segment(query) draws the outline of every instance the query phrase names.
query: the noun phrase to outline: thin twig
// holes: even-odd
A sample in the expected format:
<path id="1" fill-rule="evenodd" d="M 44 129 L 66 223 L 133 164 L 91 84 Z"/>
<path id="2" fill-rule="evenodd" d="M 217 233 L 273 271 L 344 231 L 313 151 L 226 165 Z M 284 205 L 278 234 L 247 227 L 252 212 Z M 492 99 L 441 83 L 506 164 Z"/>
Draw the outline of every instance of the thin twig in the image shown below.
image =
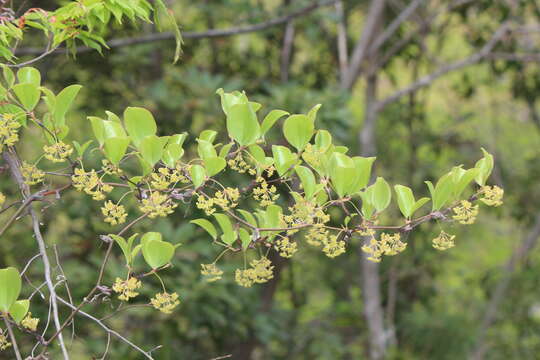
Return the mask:
<path id="1" fill-rule="evenodd" d="M 3 317 L 5 325 L 6 325 L 7 329 L 14 352 L 17 360 L 22 360 L 22 356 L 19 350 L 17 342 L 13 332 L 12 326 L 7 318 L 7 315 L 4 315 Z"/>

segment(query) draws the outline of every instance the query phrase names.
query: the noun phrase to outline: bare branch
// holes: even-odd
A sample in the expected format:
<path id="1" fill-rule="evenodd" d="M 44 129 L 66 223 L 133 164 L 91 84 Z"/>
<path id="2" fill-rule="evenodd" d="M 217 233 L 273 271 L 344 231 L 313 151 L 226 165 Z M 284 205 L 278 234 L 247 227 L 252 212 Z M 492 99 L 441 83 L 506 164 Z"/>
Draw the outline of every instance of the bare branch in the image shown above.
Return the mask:
<path id="1" fill-rule="evenodd" d="M 15 337 L 13 331 L 12 327 L 7 317 L 8 316 L 7 314 L 3 316 L 4 322 L 6 326 L 11 343 L 17 360 L 22 360 L 22 356 L 18 347 L 18 345 Z"/>
<path id="2" fill-rule="evenodd" d="M 473 65 L 483 60 L 488 57 L 495 46 L 507 33 L 510 29 L 509 23 L 503 23 L 496 31 L 491 39 L 483 46 L 481 50 L 468 57 L 465 59 L 452 63 L 442 67 L 430 74 L 424 76 L 407 87 L 398 91 L 384 99 L 378 102 L 377 107 L 379 110 L 393 102 L 397 101 L 403 96 L 407 95 L 429 85 L 436 80 L 447 73 L 461 69 L 468 66 Z"/>
<path id="3" fill-rule="evenodd" d="M 106 331 L 107 333 L 112 335 L 128 345 L 142 354 L 145 358 L 150 359 L 154 358 L 146 351 L 142 349 L 126 338 L 114 330 L 106 326 L 102 321 L 91 315 L 79 309 L 71 304 L 67 301 L 59 297 L 58 296 L 58 300 L 65 305 L 70 308 L 75 312 L 93 321 Z"/>
<path id="4" fill-rule="evenodd" d="M 368 48 L 373 36 L 374 31 L 383 13 L 385 6 L 385 0 L 372 0 L 368 13 L 366 16 L 367 21 L 362 31 L 361 36 L 356 45 L 351 56 L 350 63 L 348 69 L 341 85 L 345 89 L 349 89 L 353 86 L 360 68 L 368 52 Z"/>
<path id="5" fill-rule="evenodd" d="M 283 16 L 267 21 L 256 24 L 234 27 L 226 29 L 214 29 L 201 32 L 182 32 L 183 39 L 194 39 L 224 37 L 231 36 L 260 31 L 287 23 L 296 18 L 304 16 L 321 7 L 329 6 L 334 4 L 339 0 L 326 0 L 328 1 L 317 2 Z M 163 32 L 137 37 L 118 39 L 113 39 L 107 42 L 108 48 L 116 48 L 159 41 L 175 39 L 174 32 Z M 27 55 L 35 55 L 44 53 L 44 49 L 34 48 L 22 48 L 15 51 L 16 56 Z M 81 53 L 94 51 L 94 49 L 84 46 L 76 48 L 77 53 Z M 57 48 L 51 54 L 59 54 L 65 52 L 65 48 Z"/>

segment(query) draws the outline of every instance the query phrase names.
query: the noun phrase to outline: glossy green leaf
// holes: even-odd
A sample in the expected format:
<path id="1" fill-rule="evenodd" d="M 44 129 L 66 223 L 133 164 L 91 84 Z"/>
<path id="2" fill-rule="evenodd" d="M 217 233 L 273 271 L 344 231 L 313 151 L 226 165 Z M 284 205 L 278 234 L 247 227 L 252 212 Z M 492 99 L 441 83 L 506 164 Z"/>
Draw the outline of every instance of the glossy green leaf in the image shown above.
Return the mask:
<path id="1" fill-rule="evenodd" d="M 7 267 L 9 268 L 0 269 L 0 312 L 8 312 L 10 308 L 16 301 L 20 293 L 22 284 L 20 275 L 17 269 L 13 267 Z"/>
<path id="2" fill-rule="evenodd" d="M 272 150 L 274 161 L 275 166 L 278 173 L 281 176 L 285 175 L 292 167 L 297 161 L 297 156 L 291 152 L 288 148 L 283 146 L 273 145 Z"/>
<path id="3" fill-rule="evenodd" d="M 175 167 L 177 161 L 183 156 L 184 152 L 182 146 L 175 143 L 169 143 L 165 148 L 162 155 L 162 160 L 168 167 L 173 168 Z"/>
<path id="4" fill-rule="evenodd" d="M 32 84 L 36 87 L 39 87 L 41 84 L 41 76 L 40 72 L 36 69 L 32 67 L 24 67 L 20 69 L 19 69 L 17 73 L 17 78 L 19 83 L 28 83 Z"/>
<path id="5" fill-rule="evenodd" d="M 279 119 L 284 116 L 289 115 L 289 113 L 285 111 L 276 109 L 269 112 L 264 119 L 261 126 L 261 135 L 265 135 L 275 123 Z"/>
<path id="6" fill-rule="evenodd" d="M 213 176 L 217 174 L 223 170 L 226 166 L 227 165 L 225 159 L 215 156 L 217 157 L 208 157 L 204 159 L 204 165 L 206 169 L 208 176 Z"/>
<path id="7" fill-rule="evenodd" d="M 124 122 L 126 129 L 135 145 L 138 147 L 142 140 L 148 136 L 155 135 L 157 130 L 156 123 L 152 114 L 147 110 L 143 108 L 137 107 L 128 107 L 124 112 Z"/>
<path id="8" fill-rule="evenodd" d="M 493 170 L 494 162 L 493 156 L 484 149 L 482 147 L 482 151 L 485 156 L 476 163 L 475 168 L 479 169 L 479 173 L 477 175 L 475 179 L 476 183 L 481 186 L 484 186 L 492 171 Z"/>
<path id="9" fill-rule="evenodd" d="M 197 225 L 201 227 L 209 233 L 215 241 L 217 238 L 217 231 L 214 225 L 209 221 L 201 218 L 202 219 L 196 219 L 189 222 Z"/>
<path id="10" fill-rule="evenodd" d="M 40 99 L 41 92 L 38 86 L 31 83 L 23 83 L 21 84 L 17 84 L 13 86 L 13 90 L 17 97 L 23 106 L 27 111 L 32 111 L 38 103 Z"/>
<path id="11" fill-rule="evenodd" d="M 164 146 L 164 142 L 158 137 L 154 135 L 149 135 L 142 139 L 140 143 L 139 148 L 141 155 L 143 159 L 153 166 L 161 159 L 163 152 Z"/>
<path id="12" fill-rule="evenodd" d="M 152 269 L 156 269 L 161 267 L 169 263 L 174 255 L 175 247 L 171 244 L 164 241 L 150 240 L 142 244 L 142 253 L 144 258 L 146 262 Z"/>
<path id="13" fill-rule="evenodd" d="M 53 116 L 55 124 L 62 125 L 65 123 L 65 116 L 77 95 L 82 87 L 81 85 L 70 85 L 62 90 L 56 97 L 56 104 L 55 104 Z"/>
<path id="14" fill-rule="evenodd" d="M 296 172 L 299 177 L 307 200 L 311 200 L 315 194 L 316 186 L 316 181 L 315 177 L 313 173 L 309 168 L 302 166 L 296 166 L 295 169 Z"/>
<path id="15" fill-rule="evenodd" d="M 298 152 L 302 151 L 309 142 L 314 132 L 314 123 L 308 116 L 300 114 L 296 114 L 288 117 L 285 121 L 283 127 L 283 132 L 286 139 L 289 143 L 296 148 Z"/>
<path id="16" fill-rule="evenodd" d="M 198 145 L 197 149 L 199 157 L 204 160 L 204 159 L 212 157 L 212 158 L 217 157 L 217 153 L 214 146 L 211 142 L 205 140 L 199 139 L 197 139 Z"/>
<path id="17" fill-rule="evenodd" d="M 105 140 L 104 146 L 104 150 L 106 155 L 110 162 L 116 165 L 118 164 L 125 154 L 127 150 L 128 146 L 130 142 L 130 139 L 126 137 L 112 137 Z"/>
<path id="18" fill-rule="evenodd" d="M 430 191 L 432 199 L 432 211 L 440 210 L 450 199 L 452 195 L 454 188 L 454 183 L 452 178 L 451 173 L 448 173 L 439 179 L 439 180 L 435 186 L 429 181 L 425 181 Z"/>
<path id="19" fill-rule="evenodd" d="M 242 249 L 242 250 L 246 251 L 249 246 L 251 242 L 251 236 L 249 232 L 245 229 L 244 228 L 240 228 L 239 231 L 239 236 L 241 241 Z"/>
<path id="20" fill-rule="evenodd" d="M 411 217 L 413 208 L 415 203 L 415 199 L 412 191 L 409 187 L 401 185 L 395 185 L 394 187 L 396 194 L 397 203 L 400 210 L 404 217 L 409 218 Z"/>
<path id="21" fill-rule="evenodd" d="M 255 112 L 249 103 L 240 103 L 232 106 L 231 107 L 227 116 L 227 129 L 230 137 L 237 141 L 240 145 L 245 146 L 252 144 L 260 137 L 260 127 Z"/>
<path id="22" fill-rule="evenodd" d="M 245 220 L 246 222 L 255 227 L 258 227 L 257 222 L 255 218 L 251 213 L 247 211 L 242 209 L 241 209 L 236 210 L 240 213 Z"/>
<path id="23" fill-rule="evenodd" d="M 206 173 L 205 168 L 200 165 L 193 165 L 189 170 L 192 182 L 196 188 L 200 187 L 205 181 L 206 177 Z"/>
<path id="24" fill-rule="evenodd" d="M 391 199 L 391 189 L 388 183 L 382 177 L 378 177 L 376 181 L 373 186 L 372 194 L 372 199 L 371 203 L 372 203 L 377 212 L 381 212 L 387 208 L 390 203 Z"/>
<path id="25" fill-rule="evenodd" d="M 15 321 L 18 324 L 22 321 L 28 312 L 30 304 L 30 300 L 24 299 L 26 300 L 19 300 L 17 301 L 10 307 L 9 312 L 10 315 Z"/>

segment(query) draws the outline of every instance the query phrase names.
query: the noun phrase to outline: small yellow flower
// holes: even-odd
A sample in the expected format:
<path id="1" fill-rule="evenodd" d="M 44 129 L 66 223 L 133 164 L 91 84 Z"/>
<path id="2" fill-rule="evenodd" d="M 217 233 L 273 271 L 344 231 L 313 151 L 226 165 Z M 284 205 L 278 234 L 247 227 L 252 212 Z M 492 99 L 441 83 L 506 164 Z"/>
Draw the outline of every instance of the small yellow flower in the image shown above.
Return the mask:
<path id="1" fill-rule="evenodd" d="M 165 190 L 172 184 L 174 184 L 180 181 L 184 182 L 185 178 L 181 173 L 179 169 L 171 169 L 166 167 L 162 167 L 155 172 L 150 175 L 151 179 L 150 185 L 157 190 Z"/>
<path id="2" fill-rule="evenodd" d="M 140 288 L 142 285 L 141 281 L 134 277 L 131 277 L 127 280 L 123 280 L 120 278 L 116 278 L 115 283 L 112 288 L 114 292 L 118 293 L 118 299 L 122 301 L 129 301 L 129 299 L 137 296 L 140 294 L 136 290 Z"/>
<path id="3" fill-rule="evenodd" d="M 45 145 L 43 148 L 45 158 L 53 162 L 63 162 L 72 154 L 73 150 L 72 146 L 61 141 L 49 146 Z"/>
<path id="4" fill-rule="evenodd" d="M 475 221 L 478 214 L 478 205 L 474 205 L 470 202 L 466 200 L 462 200 L 459 205 L 453 208 L 454 214 L 453 219 L 457 220 L 460 224 L 473 224 Z"/>
<path id="5" fill-rule="evenodd" d="M 263 257 L 260 259 L 251 261 L 250 264 L 253 271 L 253 281 L 257 283 L 264 283 L 268 281 L 273 278 L 273 272 L 274 266 L 272 266 L 271 261 L 265 257 Z"/>
<path id="6" fill-rule="evenodd" d="M 435 249 L 443 251 L 453 247 L 455 246 L 455 242 L 454 241 L 455 235 L 451 235 L 443 231 L 441 231 L 439 235 L 435 238 L 432 241 L 432 245 Z"/>
<path id="7" fill-rule="evenodd" d="M 0 351 L 1 351 L 5 350 L 11 346 L 11 344 L 8 340 L 8 338 L 5 333 L 1 328 L 0 330 Z"/>
<path id="8" fill-rule="evenodd" d="M 308 230 L 308 232 L 305 237 L 307 243 L 313 246 L 318 247 L 322 245 L 326 240 L 329 236 L 328 230 L 323 227 L 323 224 L 316 224 Z"/>
<path id="9" fill-rule="evenodd" d="M 377 241 L 378 240 L 373 237 L 370 238 L 369 243 L 362 246 L 361 250 L 370 256 L 367 259 L 371 261 L 376 263 L 380 262 L 384 253 L 384 251 L 381 246 L 381 242 Z"/>
<path id="10" fill-rule="evenodd" d="M 167 197 L 167 195 L 155 191 L 150 194 L 149 198 L 142 199 L 142 203 L 139 208 L 143 213 L 147 213 L 149 218 L 154 218 L 159 216 L 164 217 L 172 213 L 177 206 L 177 204 L 173 203 L 172 200 Z"/>
<path id="11" fill-rule="evenodd" d="M 43 181 L 45 174 L 42 170 L 38 169 L 36 166 L 23 161 L 21 168 L 21 173 L 24 179 L 24 182 L 28 185 L 34 185 L 39 183 Z"/>
<path id="12" fill-rule="evenodd" d="M 275 203 L 275 201 L 279 198 L 279 194 L 276 194 L 277 190 L 274 185 L 269 186 L 265 179 L 263 177 L 259 176 L 256 180 L 259 185 L 253 189 L 253 196 L 255 200 L 259 202 L 261 207 L 266 207 Z"/>
<path id="13" fill-rule="evenodd" d="M 205 277 L 206 281 L 211 282 L 213 282 L 221 279 L 223 274 L 223 271 L 217 267 L 215 263 L 210 263 L 212 264 L 201 264 L 201 274 Z"/>
<path id="14" fill-rule="evenodd" d="M 2 207 L 6 200 L 6 198 L 4 194 L 0 192 L 0 208 Z"/>
<path id="15" fill-rule="evenodd" d="M 289 237 L 284 237 L 277 240 L 275 246 L 276 249 L 279 253 L 279 255 L 285 258 L 291 258 L 297 251 L 297 243 L 295 242 L 291 242 Z"/>
<path id="16" fill-rule="evenodd" d="M 101 209 L 102 213 L 105 217 L 104 221 L 112 225 L 123 224 L 126 220 L 127 214 L 125 209 L 123 205 L 114 204 L 112 201 L 107 201 Z"/>
<path id="17" fill-rule="evenodd" d="M 236 269 L 235 274 L 235 280 L 238 284 L 239 285 L 245 287 L 251 287 L 253 284 L 255 279 L 254 270 L 252 269 Z"/>
<path id="18" fill-rule="evenodd" d="M 21 125 L 15 118 L 13 114 L 2 114 L 0 117 L 0 154 L 3 150 L 3 146 L 13 146 L 19 139 L 18 131 Z"/>
<path id="19" fill-rule="evenodd" d="M 26 316 L 21 322 L 21 325 L 27 329 L 35 332 L 39 323 L 39 318 L 32 318 L 31 315 L 33 315 L 29 312 Z"/>
<path id="20" fill-rule="evenodd" d="M 385 255 L 391 256 L 396 255 L 400 253 L 406 249 L 407 243 L 401 242 L 401 237 L 399 233 L 395 233 L 391 235 L 390 234 L 382 233 L 381 236 L 381 248 L 384 252 Z"/>
<path id="21" fill-rule="evenodd" d="M 331 236 L 326 238 L 323 242 L 323 250 L 322 250 L 328 257 L 333 258 L 338 256 L 345 252 L 345 242 L 341 240 L 340 239 L 339 241 L 337 236 Z"/>
<path id="22" fill-rule="evenodd" d="M 240 152 L 232 159 L 228 160 L 228 164 L 231 169 L 240 173 L 251 172 L 249 173 L 253 175 L 255 172 L 249 170 L 254 170 L 244 159 L 241 152 Z"/>
<path id="23" fill-rule="evenodd" d="M 74 187 L 79 191 L 84 191 L 86 194 L 91 195 L 94 200 L 99 201 L 105 199 L 105 193 L 110 193 L 113 189 L 112 185 L 104 184 L 98 176 L 95 170 L 87 173 L 82 169 L 78 168 L 74 170 L 74 174 L 71 178 Z"/>
<path id="24" fill-rule="evenodd" d="M 483 186 L 481 189 L 481 193 L 483 194 L 483 198 L 479 199 L 488 206 L 494 206 L 496 207 L 502 205 L 502 199 L 504 195 L 504 190 L 501 188 L 497 186 Z"/>
<path id="25" fill-rule="evenodd" d="M 154 298 L 151 299 L 151 304 L 158 310 L 166 314 L 172 313 L 172 310 L 180 304 L 179 298 L 176 292 L 170 294 L 166 292 L 156 294 Z"/>
<path id="26" fill-rule="evenodd" d="M 102 168 L 105 174 L 112 175 L 121 175 L 123 172 L 123 170 L 121 169 L 116 165 L 112 163 L 108 160 L 107 159 L 103 159 L 102 162 Z"/>

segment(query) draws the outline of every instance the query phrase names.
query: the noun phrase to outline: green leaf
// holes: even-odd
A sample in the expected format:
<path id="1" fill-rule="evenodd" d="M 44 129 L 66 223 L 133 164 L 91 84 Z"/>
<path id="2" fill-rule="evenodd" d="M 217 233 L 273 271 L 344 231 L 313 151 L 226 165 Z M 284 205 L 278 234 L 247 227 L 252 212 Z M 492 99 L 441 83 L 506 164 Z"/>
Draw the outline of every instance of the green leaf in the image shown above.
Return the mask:
<path id="1" fill-rule="evenodd" d="M 156 269 L 161 267 L 169 263 L 174 255 L 175 247 L 171 244 L 164 241 L 150 240 L 145 242 L 142 246 L 142 253 L 144 258 L 146 262 L 152 269 Z"/>
<path id="2" fill-rule="evenodd" d="M 143 108 L 137 107 L 128 107 L 124 112 L 124 122 L 126 129 L 135 145 L 138 147 L 142 140 L 148 136 L 156 134 L 157 128 L 156 123 L 152 114 L 147 110 Z"/>
<path id="3" fill-rule="evenodd" d="M 112 137 L 105 140 L 104 146 L 104 150 L 107 157 L 112 164 L 118 165 L 118 164 L 125 154 L 127 150 L 128 146 L 130 142 L 130 139 L 126 137 Z"/>
<path id="4" fill-rule="evenodd" d="M 426 197 L 422 197 L 424 198 L 421 198 L 417 201 L 415 203 L 412 210 L 411 215 L 411 216 L 419 209 L 428 202 L 430 201 L 430 199 Z"/>
<path id="5" fill-rule="evenodd" d="M 84 154 L 87 149 L 91 144 L 93 141 L 94 140 L 89 140 L 82 145 L 77 142 L 78 141 L 73 141 L 73 144 L 77 152 L 78 156 L 78 157 L 82 158 Z"/>
<path id="6" fill-rule="evenodd" d="M 307 114 L 307 116 L 311 121 L 313 123 L 315 122 L 316 116 L 320 108 L 321 108 L 322 104 L 317 104 L 311 108 Z"/>
<path id="7" fill-rule="evenodd" d="M 18 84 L 13 86 L 13 90 L 19 100 L 23 106 L 27 111 L 32 111 L 39 102 L 41 92 L 38 86 L 30 83 L 24 83 Z"/>
<path id="8" fill-rule="evenodd" d="M 268 130 L 274 125 L 277 120 L 284 116 L 289 115 L 289 113 L 285 111 L 281 110 L 272 110 L 267 114 L 262 123 L 261 128 L 261 135 L 265 135 Z"/>
<path id="9" fill-rule="evenodd" d="M 454 190 L 454 184 L 452 174 L 448 173 L 440 178 L 435 187 L 434 188 L 433 184 L 429 181 L 424 182 L 428 185 L 432 198 L 432 210 L 435 211 L 440 210 L 450 199 Z"/>
<path id="10" fill-rule="evenodd" d="M 298 152 L 302 151 L 309 142 L 314 132 L 314 123 L 308 116 L 300 114 L 296 114 L 288 117 L 285 121 L 283 127 L 283 132 L 286 139 L 289 143 L 296 148 Z"/>
<path id="11" fill-rule="evenodd" d="M 0 114 L 10 114 L 14 115 L 15 119 L 24 126 L 28 125 L 27 124 L 27 120 L 26 111 L 21 108 L 18 106 L 11 104 L 3 104 L 5 105 L 0 105 Z"/>
<path id="12" fill-rule="evenodd" d="M 217 231 L 214 225 L 209 221 L 205 219 L 201 218 L 200 219 L 196 219 L 189 222 L 195 224 L 201 227 L 209 233 L 215 241 L 217 238 Z"/>
<path id="13" fill-rule="evenodd" d="M 200 165 L 193 165 L 189 170 L 192 181 L 192 182 L 197 189 L 199 187 L 205 182 L 206 176 L 205 168 Z"/>
<path id="14" fill-rule="evenodd" d="M 163 241 L 162 234 L 158 232 L 147 232 L 142 236 L 141 241 L 143 244 L 148 241 Z"/>
<path id="15" fill-rule="evenodd" d="M 302 166 L 296 166 L 295 169 L 296 172 L 299 177 L 307 200 L 311 200 L 315 194 L 316 186 L 316 181 L 315 177 L 313 173 L 309 168 Z"/>
<path id="16" fill-rule="evenodd" d="M 156 135 L 149 135 L 142 139 L 140 143 L 139 149 L 142 157 L 146 161 L 153 167 L 161 158 L 163 153 L 164 145 L 164 141 Z"/>
<path id="17" fill-rule="evenodd" d="M 247 250 L 248 247 L 251 242 L 251 236 L 247 230 L 243 228 L 240 228 L 239 231 L 239 236 L 241 241 L 242 249 L 243 251 Z"/>
<path id="18" fill-rule="evenodd" d="M 258 145 L 254 144 L 248 147 L 248 150 L 258 164 L 261 165 L 265 163 L 265 154 L 264 150 Z"/>
<path id="19" fill-rule="evenodd" d="M 374 207 L 379 213 L 386 209 L 390 203 L 391 197 L 391 191 L 390 187 L 386 181 L 382 177 L 378 177 L 376 181 L 373 186 L 372 195 L 372 199 L 371 203 L 372 203 Z"/>
<path id="20" fill-rule="evenodd" d="M 30 304 L 30 300 L 24 299 L 26 300 L 19 300 L 17 301 L 10 307 L 9 312 L 10 315 L 15 321 L 18 324 L 22 321 L 28 312 Z"/>
<path id="21" fill-rule="evenodd" d="M 219 156 L 220 157 L 224 158 L 229 154 L 230 150 L 234 144 L 234 142 L 231 142 L 225 145 L 220 149 Z"/>
<path id="22" fill-rule="evenodd" d="M 224 214 L 216 213 L 217 214 L 213 214 L 213 215 L 219 224 L 223 232 L 223 236 L 221 237 L 224 243 L 228 245 L 232 245 L 236 239 L 236 234 L 233 230 L 233 227 L 231 222 L 228 216 Z"/>
<path id="23" fill-rule="evenodd" d="M 479 169 L 479 173 L 477 175 L 475 179 L 476 183 L 481 186 L 484 186 L 492 171 L 494 165 L 494 161 L 493 156 L 489 153 L 483 148 L 481 149 L 484 155 L 485 156 L 476 163 L 475 168 Z"/>
<path id="24" fill-rule="evenodd" d="M 260 127 L 255 112 L 249 103 L 240 103 L 232 106 L 231 107 L 227 116 L 227 129 L 230 137 L 237 141 L 240 145 L 245 146 L 252 144 L 260 137 Z"/>
<path id="25" fill-rule="evenodd" d="M 217 135 L 217 132 L 213 130 L 204 130 L 200 133 L 199 138 L 201 140 L 203 140 L 208 142 L 211 144 L 213 143 Z"/>
<path id="26" fill-rule="evenodd" d="M 173 168 L 175 167 L 177 161 L 183 156 L 184 152 L 182 146 L 175 143 L 169 143 L 165 148 L 162 155 L 162 159 L 163 161 L 168 167 Z"/>
<path id="27" fill-rule="evenodd" d="M 362 199 L 362 206 L 361 211 L 364 218 L 369 219 L 371 218 L 375 210 L 375 209 L 372 203 L 372 193 L 374 188 L 373 185 L 369 187 L 363 192 L 360 195 Z"/>
<path id="28" fill-rule="evenodd" d="M 353 157 L 352 159 L 354 163 L 355 172 L 354 179 L 349 190 L 350 193 L 355 193 L 359 191 L 367 186 L 371 177 L 371 172 L 373 163 L 376 158 L 374 157 L 364 158 L 366 157 Z"/>
<path id="29" fill-rule="evenodd" d="M 226 166 L 227 165 L 225 159 L 215 156 L 217 157 L 209 157 L 205 159 L 204 158 L 204 163 L 208 176 L 213 176 L 217 174 L 223 170 Z"/>
<path id="30" fill-rule="evenodd" d="M 280 176 L 284 176 L 287 171 L 291 169 L 291 167 L 295 164 L 297 160 L 297 156 L 291 152 L 291 150 L 283 146 L 273 145 L 272 150 L 274 161 L 275 166 L 277 171 Z"/>
<path id="31" fill-rule="evenodd" d="M 126 240 L 122 237 L 118 235 L 110 234 L 109 236 L 118 244 L 122 251 L 125 257 L 126 262 L 129 266 L 130 263 L 131 255 L 131 249 Z"/>
<path id="32" fill-rule="evenodd" d="M 480 168 L 473 168 L 466 170 L 457 167 L 452 171 L 454 174 L 454 191 L 453 198 L 458 199 L 469 184 L 477 177 L 480 172 Z"/>
<path id="33" fill-rule="evenodd" d="M 41 84 L 41 76 L 40 72 L 36 69 L 32 67 L 24 67 L 20 69 L 19 69 L 17 73 L 17 76 L 19 83 L 28 83 L 32 84 L 36 87 L 39 87 Z"/>
<path id="34" fill-rule="evenodd" d="M 15 81 L 15 76 L 13 72 L 8 66 L 4 64 L 0 64 L 0 66 L 2 66 L 4 80 L 5 80 L 7 87 L 7 88 L 11 88 L 13 85 Z"/>
<path id="35" fill-rule="evenodd" d="M 8 267 L 0 270 L 0 312 L 8 312 L 11 307 L 17 299 L 20 293 L 22 284 L 20 275 L 17 269 L 13 267 Z"/>
<path id="36" fill-rule="evenodd" d="M 203 160 L 210 157 L 217 157 L 217 153 L 214 146 L 211 142 L 205 140 L 199 139 L 197 139 L 198 145 L 198 153 L 201 158 Z"/>
<path id="37" fill-rule="evenodd" d="M 415 204 L 415 199 L 412 191 L 409 187 L 401 185 L 395 185 L 394 188 L 397 196 L 396 196 L 399 208 L 401 212 L 405 218 L 411 218 L 413 208 Z"/>
<path id="38" fill-rule="evenodd" d="M 54 109 L 53 116 L 55 124 L 59 125 L 63 125 L 65 122 L 65 116 L 67 112 L 74 100 L 78 93 L 82 87 L 81 85 L 70 85 L 62 90 L 56 97 L 56 103 Z"/>
<path id="39" fill-rule="evenodd" d="M 238 209 L 237 211 L 242 215 L 246 222 L 255 227 L 258 227 L 257 222 L 255 218 L 251 213 L 247 211 L 242 209 Z"/>
<path id="40" fill-rule="evenodd" d="M 320 151 L 325 152 L 329 149 L 332 144 L 332 135 L 326 130 L 319 130 L 316 132 L 315 139 L 315 144 L 319 149 Z"/>

